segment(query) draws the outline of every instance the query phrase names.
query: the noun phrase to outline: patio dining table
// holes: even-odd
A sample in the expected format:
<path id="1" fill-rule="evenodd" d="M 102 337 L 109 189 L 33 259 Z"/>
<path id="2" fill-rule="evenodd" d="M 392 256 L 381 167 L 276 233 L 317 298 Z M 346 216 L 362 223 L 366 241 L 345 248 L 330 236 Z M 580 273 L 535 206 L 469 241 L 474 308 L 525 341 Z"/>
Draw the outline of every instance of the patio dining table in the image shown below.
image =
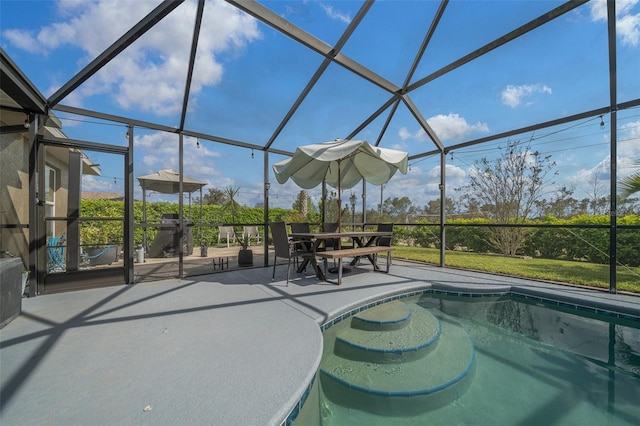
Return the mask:
<path id="1" fill-rule="evenodd" d="M 315 255 L 323 241 L 337 239 L 339 242 L 336 249 L 338 250 L 342 247 L 340 242 L 342 238 L 351 238 L 354 244 L 354 248 L 368 247 L 374 244 L 379 237 L 393 237 L 393 231 L 343 231 L 341 232 L 309 232 L 289 233 L 290 237 L 298 240 L 309 241 L 311 250 Z M 296 271 L 300 274 L 310 262 L 320 280 L 326 281 L 326 276 L 318 264 L 315 256 L 305 258 Z M 369 260 L 375 269 L 378 269 L 375 257 L 372 255 L 365 255 Z M 352 260 L 351 265 L 356 265 L 361 256 L 357 256 Z"/>

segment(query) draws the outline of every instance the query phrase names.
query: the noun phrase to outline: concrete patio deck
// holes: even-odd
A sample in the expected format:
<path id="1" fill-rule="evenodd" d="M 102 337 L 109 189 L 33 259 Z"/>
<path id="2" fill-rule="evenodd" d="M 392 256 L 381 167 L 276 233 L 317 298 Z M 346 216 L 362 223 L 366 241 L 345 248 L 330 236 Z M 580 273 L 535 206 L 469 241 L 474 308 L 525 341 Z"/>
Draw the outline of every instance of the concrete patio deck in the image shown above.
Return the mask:
<path id="1" fill-rule="evenodd" d="M 364 302 L 399 293 L 429 288 L 495 291 L 512 289 L 609 309 L 640 318 L 640 297 L 542 283 L 534 281 L 416 264 L 395 260 L 390 274 L 372 273 L 370 265 L 357 268 L 345 278 L 342 286 L 317 281 L 314 276 L 294 276 L 293 281 L 285 285 L 285 267 L 278 265 L 275 282 L 271 282 L 271 268 L 242 269 L 179 280 L 174 279 L 48 295 L 23 300 L 23 314 L 0 331 L 1 425 L 255 425 L 280 424 L 299 400 L 313 377 L 320 361 L 322 338 L 319 324 Z"/>

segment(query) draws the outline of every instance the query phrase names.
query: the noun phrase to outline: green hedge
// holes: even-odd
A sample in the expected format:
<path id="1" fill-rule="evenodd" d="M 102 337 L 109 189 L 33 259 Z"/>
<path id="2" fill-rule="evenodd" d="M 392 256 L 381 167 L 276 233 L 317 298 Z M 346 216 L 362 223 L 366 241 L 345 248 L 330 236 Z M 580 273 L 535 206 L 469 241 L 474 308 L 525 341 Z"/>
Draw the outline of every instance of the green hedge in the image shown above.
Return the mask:
<path id="1" fill-rule="evenodd" d="M 529 228 L 520 254 L 551 259 L 581 260 L 596 263 L 609 263 L 609 228 L 561 228 Z M 199 246 L 202 241 L 210 245 L 217 244 L 218 228 L 214 226 L 199 226 L 199 224 L 236 224 L 236 232 L 240 235 L 242 231 L 242 224 L 255 225 L 264 223 L 264 213 L 262 208 L 240 207 L 233 219 L 230 211 L 216 205 L 202 205 L 202 221 L 200 221 L 200 205 L 192 205 L 190 215 L 193 220 L 192 232 L 195 246 Z M 487 228 L 467 225 L 489 224 L 487 219 L 455 219 L 447 222 L 446 235 L 446 248 L 481 253 L 494 252 L 486 237 Z M 81 245 L 87 245 L 116 243 L 121 244 L 124 231 L 123 221 L 106 221 L 95 220 L 80 222 Z M 409 242 L 422 247 L 440 248 L 439 227 L 424 220 L 416 223 L 423 226 L 395 226 L 395 242 Z M 640 231 L 620 229 L 618 233 L 617 262 L 629 266 L 640 266 Z M 123 201 L 98 200 L 82 200 L 81 217 L 124 217 L 124 205 Z M 562 225 L 609 225 L 609 217 L 581 215 L 571 219 L 559 219 L 552 216 L 530 223 L 535 224 Z M 178 214 L 178 204 L 160 202 L 147 203 L 147 224 L 159 224 L 163 214 Z M 298 213 L 290 209 L 272 208 L 269 212 L 269 221 L 302 221 Z M 618 218 L 617 225 L 640 225 L 640 215 L 629 215 Z M 142 202 L 134 202 L 134 219 L 136 224 L 142 223 Z M 136 227 L 134 231 L 134 246 L 142 243 L 143 229 Z M 147 241 L 152 242 L 159 228 L 149 227 L 147 231 Z M 189 217 L 189 207 L 184 206 L 185 216 Z M 311 223 L 316 218 L 307 218 Z M 259 226 L 261 233 L 264 226 Z"/>
<path id="2" fill-rule="evenodd" d="M 609 262 L 609 228 L 580 228 L 566 227 L 564 228 L 527 228 L 527 235 L 522 248 L 519 254 L 551 259 L 579 260 L 605 264 Z M 487 224 L 491 222 L 484 219 L 455 219 L 447 222 L 446 233 L 446 248 L 451 250 L 455 249 L 480 253 L 487 253 L 496 251 L 487 241 L 485 227 L 463 226 L 454 226 L 461 225 Z M 640 266 L 640 230 L 618 229 L 617 234 L 617 261 L 621 264 L 632 266 Z M 609 226 L 609 217 L 604 215 L 598 216 L 581 215 L 570 219 L 558 219 L 551 216 L 542 220 L 528 222 L 532 224 L 544 224 L 557 226 L 594 225 Z M 415 244 L 424 247 L 440 248 L 439 227 L 422 220 L 422 226 L 415 227 L 411 235 Z M 629 215 L 617 219 L 618 226 L 631 225 L 640 225 L 640 215 Z"/>
<path id="3" fill-rule="evenodd" d="M 264 212 L 263 208 L 240 207 L 236 213 L 234 221 L 230 211 L 216 205 L 202 205 L 202 220 L 200 220 L 200 205 L 192 205 L 189 216 L 189 206 L 184 206 L 183 210 L 186 217 L 192 220 L 192 232 L 195 246 L 199 246 L 203 241 L 212 246 L 217 243 L 218 231 L 217 226 L 200 226 L 200 224 L 236 224 L 236 231 L 239 237 L 242 232 L 242 224 L 255 225 L 264 223 Z M 102 220 L 81 221 L 80 230 L 81 245 L 116 244 L 122 244 L 124 232 L 124 221 Z M 107 200 L 82 200 L 81 207 L 81 217 L 114 218 L 124 218 L 124 202 Z M 162 202 L 152 202 L 146 204 L 146 221 L 148 225 L 159 224 L 164 214 L 178 214 L 179 210 L 178 204 Z M 295 214 L 290 210 L 272 207 L 269 211 L 269 221 L 287 221 Z M 134 202 L 134 222 L 140 225 L 143 221 L 143 213 L 142 202 Z M 134 246 L 143 243 L 143 228 L 137 227 L 134 230 Z M 148 245 L 154 238 L 159 228 L 152 226 L 147 228 L 147 239 Z M 263 232 L 263 226 L 259 226 L 259 231 Z"/>

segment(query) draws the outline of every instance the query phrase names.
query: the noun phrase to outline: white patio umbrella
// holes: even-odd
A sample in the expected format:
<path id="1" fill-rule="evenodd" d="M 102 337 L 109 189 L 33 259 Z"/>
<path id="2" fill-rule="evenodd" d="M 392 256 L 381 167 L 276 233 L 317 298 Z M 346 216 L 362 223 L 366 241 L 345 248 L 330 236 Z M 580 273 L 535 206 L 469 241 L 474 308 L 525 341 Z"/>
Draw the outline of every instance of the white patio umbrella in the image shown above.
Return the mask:
<path id="1" fill-rule="evenodd" d="M 350 189 L 363 179 L 375 185 L 381 185 L 389 181 L 397 171 L 406 174 L 408 165 L 408 153 L 401 151 L 371 146 L 368 142 L 361 140 L 339 140 L 314 144 L 298 147 L 292 157 L 274 164 L 273 169 L 277 180 L 281 185 L 290 178 L 299 186 L 304 189 L 309 189 L 315 187 L 324 181 L 338 190 L 338 231 L 341 224 L 341 189 Z"/>

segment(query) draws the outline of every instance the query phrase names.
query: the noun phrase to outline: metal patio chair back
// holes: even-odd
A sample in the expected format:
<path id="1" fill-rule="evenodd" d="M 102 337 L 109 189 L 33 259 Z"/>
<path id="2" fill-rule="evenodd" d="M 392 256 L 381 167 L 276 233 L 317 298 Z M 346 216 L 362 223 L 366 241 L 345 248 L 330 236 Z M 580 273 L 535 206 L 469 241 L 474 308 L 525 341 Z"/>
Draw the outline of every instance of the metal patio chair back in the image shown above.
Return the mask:
<path id="1" fill-rule="evenodd" d="M 227 247 L 229 247 L 230 243 L 235 243 L 236 239 L 235 231 L 233 226 L 218 226 L 218 243 L 216 244 L 220 245 L 221 240 L 225 240 L 227 244 Z"/>
<path id="2" fill-rule="evenodd" d="M 276 261 L 278 257 L 288 259 L 287 270 L 287 284 L 288 286 L 290 275 L 291 261 L 300 257 L 309 257 L 313 256 L 313 252 L 309 250 L 308 246 L 302 241 L 292 241 L 289 237 L 285 222 L 271 222 L 269 225 L 271 230 L 274 249 L 274 264 L 272 276 L 273 281 L 275 277 Z"/>

